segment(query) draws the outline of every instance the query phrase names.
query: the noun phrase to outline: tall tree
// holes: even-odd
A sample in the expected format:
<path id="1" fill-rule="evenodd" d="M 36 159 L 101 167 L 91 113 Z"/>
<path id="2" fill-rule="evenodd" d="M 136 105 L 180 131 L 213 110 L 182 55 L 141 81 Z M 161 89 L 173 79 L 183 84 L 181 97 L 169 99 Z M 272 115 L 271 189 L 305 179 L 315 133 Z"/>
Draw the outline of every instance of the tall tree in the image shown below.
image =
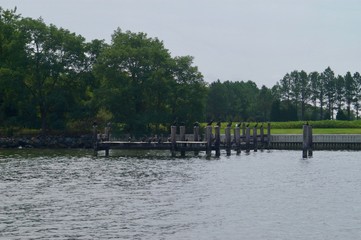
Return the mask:
<path id="1" fill-rule="evenodd" d="M 334 73 L 331 69 L 330 67 L 327 67 L 321 75 L 322 84 L 323 84 L 325 91 L 325 96 L 327 97 L 327 101 L 328 113 L 331 119 L 333 119 L 334 100 L 335 94 L 335 78 Z"/>
<path id="2" fill-rule="evenodd" d="M 323 86 L 321 83 L 320 79 L 320 75 L 318 72 L 314 71 L 314 72 L 309 73 L 308 77 L 310 82 L 310 98 L 312 102 L 314 110 L 315 109 L 317 108 L 317 104 L 319 103 L 320 112 L 319 115 L 319 119 L 317 116 L 316 112 L 314 112 L 313 117 L 314 120 L 321 119 L 323 118 L 323 106 L 324 102 L 323 97 L 324 92 L 323 90 Z"/>
<path id="3" fill-rule="evenodd" d="M 337 78 L 335 78 L 335 103 L 337 107 L 337 111 L 342 111 L 342 107 L 344 103 L 345 97 L 345 79 L 340 75 L 339 74 Z"/>
<path id="4" fill-rule="evenodd" d="M 308 76 L 306 72 L 302 70 L 298 75 L 299 75 L 300 88 L 300 92 L 301 110 L 301 120 L 305 120 L 305 114 L 306 106 L 308 102 L 311 95 L 310 86 L 310 82 Z"/>
<path id="5" fill-rule="evenodd" d="M 361 97 L 361 77 L 360 73 L 356 72 L 355 72 L 353 76 L 353 77 L 355 84 L 355 94 L 354 103 L 354 107 L 356 111 L 356 118 L 359 119 L 359 114 Z"/>
<path id="6" fill-rule="evenodd" d="M 43 131 L 48 130 L 50 113 L 56 113 L 54 119 L 58 120 L 64 117 L 67 107 L 72 105 L 72 96 L 73 89 L 77 89 L 78 81 L 77 75 L 84 70 L 84 66 L 85 56 L 83 47 L 85 39 L 81 36 L 64 29 L 52 25 L 48 26 L 40 19 L 35 20 L 30 18 L 26 18 L 21 20 L 21 26 L 27 41 L 26 47 L 27 57 L 27 66 L 25 80 L 25 85 L 32 95 L 38 107 L 41 120 L 41 127 Z"/>
<path id="7" fill-rule="evenodd" d="M 351 120 L 351 105 L 354 101 L 356 88 L 356 83 L 353 77 L 350 72 L 347 72 L 344 78 L 345 88 L 345 98 L 347 109 L 347 116 L 348 120 Z"/>

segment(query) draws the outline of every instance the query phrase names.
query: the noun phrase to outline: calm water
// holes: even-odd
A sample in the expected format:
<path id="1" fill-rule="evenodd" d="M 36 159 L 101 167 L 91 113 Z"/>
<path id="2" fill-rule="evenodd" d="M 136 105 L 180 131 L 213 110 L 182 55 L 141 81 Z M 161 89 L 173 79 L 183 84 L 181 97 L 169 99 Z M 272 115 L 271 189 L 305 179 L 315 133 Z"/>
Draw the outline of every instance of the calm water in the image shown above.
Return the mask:
<path id="1" fill-rule="evenodd" d="M 203 156 L 184 159 L 177 158 L 171 159 L 169 152 L 146 153 L 122 152 L 111 152 L 112 157 L 92 157 L 92 152 L 83 150 L 51 151 L 31 150 L 1 150 L 0 155 L 0 239 L 358 239 L 361 235 L 361 152 L 314 152 L 314 158 L 303 160 L 300 151 L 277 151 L 253 153 L 246 155 L 226 157 L 223 153 L 220 159 L 206 160 Z"/>

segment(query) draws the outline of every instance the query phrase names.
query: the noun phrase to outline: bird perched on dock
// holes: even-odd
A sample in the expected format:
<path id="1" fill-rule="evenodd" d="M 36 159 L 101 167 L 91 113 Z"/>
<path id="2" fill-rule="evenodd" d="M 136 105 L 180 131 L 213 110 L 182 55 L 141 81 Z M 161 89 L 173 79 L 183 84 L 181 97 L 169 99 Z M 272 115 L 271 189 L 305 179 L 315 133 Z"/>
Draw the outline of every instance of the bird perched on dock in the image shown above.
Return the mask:
<path id="1" fill-rule="evenodd" d="M 231 127 L 232 126 L 232 122 L 230 121 L 227 125 L 227 127 Z"/>
<path id="2" fill-rule="evenodd" d="M 309 125 L 309 122 L 307 120 L 305 125 Z"/>
<path id="3" fill-rule="evenodd" d="M 199 122 L 197 121 L 193 123 L 194 128 L 195 127 L 199 126 Z"/>
<path id="4" fill-rule="evenodd" d="M 128 142 L 131 142 L 131 137 L 129 135 L 128 140 Z"/>
<path id="5" fill-rule="evenodd" d="M 258 123 L 257 121 L 254 127 L 257 128 L 258 124 Z"/>
<path id="6" fill-rule="evenodd" d="M 246 127 L 249 127 L 250 123 L 247 123 Z"/>
<path id="7" fill-rule="evenodd" d="M 173 121 L 172 126 L 177 126 L 178 124 L 178 118 L 177 118 Z"/>
<path id="8" fill-rule="evenodd" d="M 216 125 L 219 127 L 221 126 L 221 121 L 219 121 L 221 120 L 217 121 Z"/>
<path id="9" fill-rule="evenodd" d="M 211 126 L 212 125 L 214 120 L 213 119 L 211 120 L 207 123 L 207 126 Z"/>
<path id="10" fill-rule="evenodd" d="M 236 124 L 236 127 L 241 127 L 242 126 L 242 122 L 238 122 L 240 123 Z"/>

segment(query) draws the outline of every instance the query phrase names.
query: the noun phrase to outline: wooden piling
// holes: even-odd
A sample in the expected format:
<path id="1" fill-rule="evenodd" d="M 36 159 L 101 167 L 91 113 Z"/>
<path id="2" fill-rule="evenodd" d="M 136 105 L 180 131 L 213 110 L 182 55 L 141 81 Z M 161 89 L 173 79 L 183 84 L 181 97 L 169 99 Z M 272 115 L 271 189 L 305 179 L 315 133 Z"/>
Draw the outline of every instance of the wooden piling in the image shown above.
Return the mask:
<path id="1" fill-rule="evenodd" d="M 194 126 L 193 131 L 194 135 L 193 140 L 196 141 L 194 142 L 199 141 L 199 126 Z M 194 151 L 195 156 L 197 156 L 199 153 L 199 151 Z"/>
<path id="2" fill-rule="evenodd" d="M 206 156 L 209 157 L 211 156 L 212 144 L 212 126 L 207 126 L 206 129 Z"/>
<path id="3" fill-rule="evenodd" d="M 216 157 L 219 157 L 220 155 L 220 126 L 215 126 L 215 145 L 214 143 L 215 149 L 215 153 Z"/>
<path id="4" fill-rule="evenodd" d="M 264 146 L 264 129 L 263 125 L 261 125 L 260 130 L 260 137 L 261 147 L 263 150 Z"/>
<path id="5" fill-rule="evenodd" d="M 250 151 L 250 128 L 248 127 L 246 127 L 246 137 L 245 135 L 246 141 L 246 152 L 249 153 Z"/>
<path id="6" fill-rule="evenodd" d="M 97 130 L 97 126 L 94 122 L 93 127 L 93 146 L 94 156 L 97 156 L 98 150 L 98 145 Z"/>
<path id="7" fill-rule="evenodd" d="M 240 131 L 240 127 L 236 126 L 234 130 L 234 134 L 236 146 L 236 154 L 239 155 L 241 151 L 241 146 Z"/>
<path id="8" fill-rule="evenodd" d="M 225 129 L 225 134 L 226 148 L 226 152 L 227 156 L 230 156 L 231 154 L 231 127 L 228 127 L 228 125 Z"/>
<path id="9" fill-rule="evenodd" d="M 246 133 L 246 124 L 244 123 L 242 123 L 242 133 L 243 139 L 245 137 Z"/>
<path id="10" fill-rule="evenodd" d="M 171 153 L 172 157 L 175 157 L 176 155 L 176 138 L 177 126 L 171 126 Z"/>
<path id="11" fill-rule="evenodd" d="M 181 141 L 185 141 L 186 140 L 185 137 L 185 126 L 180 126 L 180 139 Z M 185 155 L 185 150 L 182 149 L 181 152 L 181 156 L 184 157 Z M 184 147 L 185 143 L 184 145 L 181 146 Z"/>
<path id="12" fill-rule="evenodd" d="M 302 156 L 303 158 L 307 158 L 307 151 L 309 147 L 309 138 L 308 133 L 309 133 L 308 129 L 308 125 L 303 125 L 303 141 Z"/>
<path id="13" fill-rule="evenodd" d="M 311 157 L 313 156 L 313 137 L 312 126 L 310 125 L 308 125 L 308 146 L 309 144 L 308 149 L 308 156 Z"/>
<path id="14" fill-rule="evenodd" d="M 270 147 L 271 132 L 271 123 L 268 122 L 267 127 L 267 149 L 271 148 Z"/>
<path id="15" fill-rule="evenodd" d="M 258 148 L 258 141 L 257 137 L 258 139 L 257 132 L 257 127 L 254 127 L 253 130 L 253 142 L 254 152 L 257 152 Z"/>

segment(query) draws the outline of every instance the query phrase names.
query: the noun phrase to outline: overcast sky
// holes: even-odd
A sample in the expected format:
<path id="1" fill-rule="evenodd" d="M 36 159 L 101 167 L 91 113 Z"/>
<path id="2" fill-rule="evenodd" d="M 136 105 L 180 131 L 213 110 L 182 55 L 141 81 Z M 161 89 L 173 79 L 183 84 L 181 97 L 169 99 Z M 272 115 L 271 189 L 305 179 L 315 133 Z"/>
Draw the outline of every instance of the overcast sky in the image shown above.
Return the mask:
<path id="1" fill-rule="evenodd" d="M 286 74 L 294 70 L 316 71 L 321 72 L 329 66 L 338 74 L 344 75 L 348 70 L 352 73 L 361 71 L 361 0 L 213 0 L 58 0 L 0 0 L 0 5 L 7 10 L 17 5 L 17 12 L 23 16 L 35 18 L 42 17 L 46 23 L 51 23 L 82 35 L 89 41 L 93 39 L 104 39 L 109 43 L 113 32 L 118 26 L 123 30 L 147 33 L 149 37 L 156 37 L 164 42 L 165 47 L 175 56 L 191 55 L 195 58 L 194 62 L 207 82 L 231 80 L 231 81 L 252 80 L 260 87 L 264 85 L 271 87 Z"/>

